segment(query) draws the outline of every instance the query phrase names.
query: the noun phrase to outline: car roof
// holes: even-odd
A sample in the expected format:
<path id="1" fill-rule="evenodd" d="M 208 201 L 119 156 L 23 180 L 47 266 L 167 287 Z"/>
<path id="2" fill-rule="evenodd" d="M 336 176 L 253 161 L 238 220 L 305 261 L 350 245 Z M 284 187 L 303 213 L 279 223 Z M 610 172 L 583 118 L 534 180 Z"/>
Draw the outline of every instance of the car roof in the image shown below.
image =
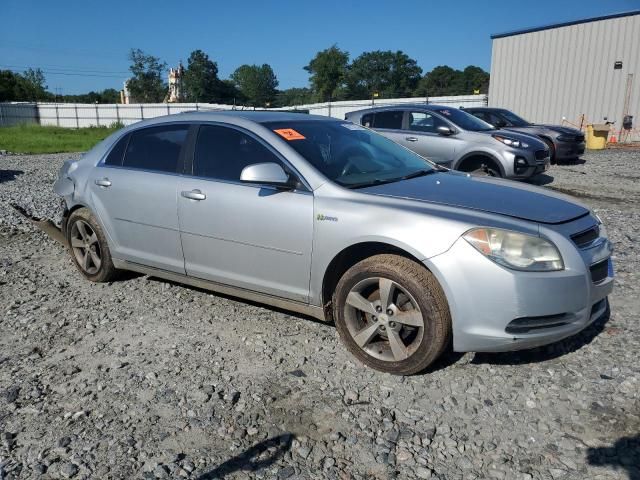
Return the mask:
<path id="1" fill-rule="evenodd" d="M 437 112 L 441 110 L 452 109 L 457 109 L 457 107 L 447 105 L 402 103 L 401 104 L 381 106 L 379 107 L 373 107 L 347 113 L 347 116 L 356 115 L 360 115 L 368 113 L 372 113 L 381 111 L 398 110 L 405 110 L 410 109 L 414 110 L 431 111 Z"/>
<path id="2" fill-rule="evenodd" d="M 219 111 L 191 111 L 155 117 L 129 125 L 127 128 L 136 128 L 144 126 L 158 125 L 166 123 L 181 122 L 217 122 L 237 124 L 245 124 L 248 122 L 256 124 L 273 122 L 312 121 L 341 121 L 332 117 L 291 112 L 275 111 L 267 111 L 221 110 Z"/>

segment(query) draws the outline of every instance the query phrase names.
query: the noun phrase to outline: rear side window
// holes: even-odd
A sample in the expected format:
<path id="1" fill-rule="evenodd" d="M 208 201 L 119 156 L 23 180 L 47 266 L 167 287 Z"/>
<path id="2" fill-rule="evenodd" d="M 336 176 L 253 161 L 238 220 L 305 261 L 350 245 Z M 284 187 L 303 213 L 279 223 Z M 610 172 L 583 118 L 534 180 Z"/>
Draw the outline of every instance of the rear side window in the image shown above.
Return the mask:
<path id="1" fill-rule="evenodd" d="M 374 115 L 372 114 L 366 114 L 362 116 L 361 123 L 362 125 L 367 127 L 372 128 L 373 124 L 373 119 Z"/>
<path id="2" fill-rule="evenodd" d="M 479 118 L 490 123 L 489 120 L 489 116 L 486 112 L 482 111 L 471 111 L 470 113 L 478 118 Z"/>
<path id="3" fill-rule="evenodd" d="M 127 146 L 123 164 L 125 167 L 172 173 L 176 173 L 181 150 L 187 136 L 189 125 L 171 125 L 166 126 L 146 128 L 131 133 L 131 138 Z"/>
<path id="4" fill-rule="evenodd" d="M 373 121 L 373 128 L 392 129 L 402 129 L 402 123 L 403 111 L 384 111 L 382 112 L 376 112 Z"/>
<path id="5" fill-rule="evenodd" d="M 249 165 L 271 162 L 284 166 L 277 156 L 261 143 L 254 138 L 236 129 L 219 126 L 204 125 L 199 128 L 196 144 L 193 167 L 193 176 L 222 180 L 239 181 L 242 170 Z"/>
<path id="6" fill-rule="evenodd" d="M 124 153 L 129 139 L 129 134 L 126 134 L 118 141 L 106 158 L 104 163 L 107 165 L 117 166 L 121 166 L 123 162 Z"/>

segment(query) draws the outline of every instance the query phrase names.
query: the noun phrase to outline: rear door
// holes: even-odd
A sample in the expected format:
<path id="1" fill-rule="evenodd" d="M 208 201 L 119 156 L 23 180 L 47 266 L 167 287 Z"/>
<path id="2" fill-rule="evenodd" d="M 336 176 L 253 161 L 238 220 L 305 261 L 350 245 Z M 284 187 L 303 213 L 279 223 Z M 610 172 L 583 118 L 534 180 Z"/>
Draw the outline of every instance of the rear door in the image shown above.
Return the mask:
<path id="1" fill-rule="evenodd" d="M 186 142 L 189 124 L 170 124 L 139 129 L 128 134 L 118 142 L 104 160 L 93 171 L 89 187 L 96 212 L 109 237 L 112 255 L 116 258 L 184 274 L 184 262 L 180 241 L 177 214 L 177 189 L 183 149 Z"/>
<path id="2" fill-rule="evenodd" d="M 275 150 L 252 133 L 232 126 L 207 124 L 200 126 L 197 136 L 191 171 L 179 181 L 178 203 L 179 219 L 187 275 L 299 301 L 308 301 L 313 227 L 313 193 L 304 189 L 291 191 L 278 189 L 269 185 L 249 184 L 240 181 L 240 175 L 244 167 L 254 164 L 269 162 L 278 163 L 287 170 L 288 166 Z"/>
<path id="3" fill-rule="evenodd" d="M 405 134 L 402 130 L 403 124 L 403 116 L 404 112 L 401 110 L 382 110 L 363 116 L 362 123 L 364 125 L 374 129 L 381 134 L 394 141 L 399 142 Z"/>
<path id="4" fill-rule="evenodd" d="M 446 136 L 439 133 L 436 128 L 443 126 L 456 130 L 453 126 L 436 115 L 430 112 L 424 111 L 407 111 L 406 120 L 406 130 L 399 143 L 427 158 L 437 163 L 445 165 L 450 165 L 455 158 L 456 148 L 461 141 L 454 135 Z"/>

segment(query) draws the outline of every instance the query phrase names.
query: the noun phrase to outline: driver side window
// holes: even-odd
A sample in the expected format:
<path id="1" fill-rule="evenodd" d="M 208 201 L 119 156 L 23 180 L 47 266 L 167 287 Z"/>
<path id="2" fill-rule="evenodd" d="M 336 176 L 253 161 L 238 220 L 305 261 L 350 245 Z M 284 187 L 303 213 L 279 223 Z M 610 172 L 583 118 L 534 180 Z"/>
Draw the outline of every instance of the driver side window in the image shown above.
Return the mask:
<path id="1" fill-rule="evenodd" d="M 260 142 L 251 136 L 232 128 L 210 125 L 202 125 L 199 130 L 197 138 L 193 163 L 193 176 L 230 181 L 239 181 L 242 170 L 249 165 L 272 162 L 285 168 L 279 158 Z"/>
<path id="2" fill-rule="evenodd" d="M 449 126 L 444 121 L 428 112 L 409 112 L 409 130 L 430 133 L 437 133 L 437 128 L 441 126 Z"/>

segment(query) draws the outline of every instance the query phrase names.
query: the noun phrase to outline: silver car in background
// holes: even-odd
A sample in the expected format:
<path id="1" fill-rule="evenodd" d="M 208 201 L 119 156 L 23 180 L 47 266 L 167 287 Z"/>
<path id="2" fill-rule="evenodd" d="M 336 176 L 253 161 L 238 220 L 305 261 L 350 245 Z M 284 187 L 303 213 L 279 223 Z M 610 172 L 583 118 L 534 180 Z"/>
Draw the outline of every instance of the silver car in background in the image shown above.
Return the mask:
<path id="1" fill-rule="evenodd" d="M 577 129 L 558 125 L 544 125 L 531 123 L 512 112 L 506 109 L 485 107 L 464 108 L 463 110 L 498 128 L 537 136 L 546 143 L 550 150 L 550 157 L 552 162 L 574 160 L 585 152 L 585 137 L 583 132 Z"/>
<path id="2" fill-rule="evenodd" d="M 506 351 L 547 344 L 574 334 L 608 312 L 608 297 L 613 285 L 611 246 L 601 222 L 591 211 L 562 195 L 529 185 L 446 170 L 365 127 L 330 118 L 290 113 L 258 112 L 203 112 L 174 115 L 144 121 L 119 130 L 78 160 L 66 161 L 53 188 L 64 200 L 63 232 L 77 269 L 90 281 L 112 281 L 120 270 L 130 270 L 334 321 L 347 350 L 371 368 L 396 374 L 413 374 L 426 368 L 450 345 L 457 351 Z"/>
<path id="3" fill-rule="evenodd" d="M 492 126 L 456 108 L 451 107 L 425 104 L 391 106 L 371 108 L 348 113 L 345 117 L 349 121 L 374 129 L 385 136 L 431 160 L 439 164 L 456 170 L 499 177 L 524 180 L 545 171 L 549 165 L 549 151 L 546 145 L 536 137 L 496 129 Z"/>

